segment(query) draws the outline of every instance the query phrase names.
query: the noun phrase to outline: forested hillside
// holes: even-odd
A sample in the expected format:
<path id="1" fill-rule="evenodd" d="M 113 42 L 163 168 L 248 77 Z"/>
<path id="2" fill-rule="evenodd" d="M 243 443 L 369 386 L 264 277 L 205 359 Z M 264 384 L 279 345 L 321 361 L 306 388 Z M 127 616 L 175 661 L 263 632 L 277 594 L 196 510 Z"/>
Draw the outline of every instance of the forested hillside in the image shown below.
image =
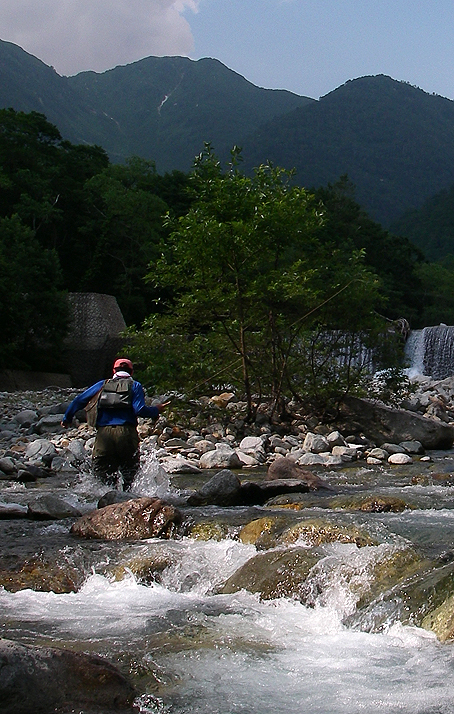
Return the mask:
<path id="1" fill-rule="evenodd" d="M 12 43 L 0 41 L 0 108 L 42 112 L 59 130 L 63 137 L 77 143 L 100 144 L 112 160 L 122 162 L 133 154 L 153 161 L 160 172 L 190 169 L 195 156 L 202 151 L 205 142 L 211 142 L 216 146 L 229 148 L 267 121 L 297 107 L 313 103 L 311 99 L 285 91 L 259 88 L 214 59 L 195 61 L 181 57 L 150 57 L 132 64 L 118 67 L 103 73 L 85 72 L 73 77 L 60 77 L 54 70 Z"/>
<path id="2" fill-rule="evenodd" d="M 203 192 L 209 195 L 210 173 L 201 174 L 196 164 L 192 172 L 158 173 L 152 163 L 136 157 L 123 164 L 112 164 L 103 148 L 69 143 L 42 114 L 18 112 L 0 109 L 0 159 L 2 191 L 0 201 L 0 302 L 5 308 L 0 314 L 3 342 L 1 366 L 40 364 L 40 353 L 48 368 L 58 363 L 59 345 L 66 331 L 64 291 L 90 291 L 115 295 L 128 325 L 139 325 L 176 303 L 180 290 L 171 260 L 168 283 L 158 280 L 154 273 L 179 225 L 183 225 Z M 328 275 L 314 289 L 313 302 L 326 293 L 334 277 L 334 260 L 346 286 L 342 289 L 343 299 L 358 293 L 352 289 L 364 269 L 373 289 L 377 311 L 390 321 L 404 316 L 415 324 L 420 320 L 422 292 L 417 272 L 421 256 L 407 240 L 394 238 L 366 215 L 355 201 L 350 184 L 345 180 L 312 193 L 301 190 L 315 217 L 308 235 L 296 219 L 300 212 L 299 193 L 291 194 L 292 176 L 278 172 L 274 185 L 272 168 L 264 166 L 258 173 L 249 199 L 246 176 L 241 172 L 241 157 L 237 150 L 231 172 L 238 177 L 232 187 L 234 200 L 237 188 L 246 194 L 240 209 L 253 217 L 259 209 L 253 202 L 255 194 L 261 199 L 269 194 L 262 210 L 272 211 L 260 229 L 282 241 L 290 230 L 295 242 L 285 245 L 284 257 L 299 266 L 294 278 L 278 275 L 287 281 L 288 300 L 300 281 L 299 273 L 312 252 L 318 273 Z M 348 302 L 333 303 L 329 316 L 329 327 L 344 326 Z M 205 262 L 211 250 L 208 228 L 202 230 L 198 258 Z M 233 224 L 225 230 L 241 230 L 234 202 L 224 213 Z M 223 186 L 223 170 L 219 161 L 209 152 L 217 181 Z M 280 216 L 280 194 L 295 202 Z M 208 202 L 207 210 L 217 213 L 215 192 Z M 187 263 L 181 266 L 184 283 L 189 280 Z M 277 291 L 273 300 L 278 304 L 283 296 Z M 338 291 L 336 280 L 332 287 L 333 295 Z M 314 267 L 309 268 L 307 276 L 314 276 Z M 247 226 L 253 238 L 256 228 Z M 266 284 L 259 268 L 258 279 Z M 190 307 L 195 295 L 185 302 Z"/>
<path id="3" fill-rule="evenodd" d="M 243 147 L 244 170 L 251 175 L 254 167 L 268 160 L 287 169 L 297 168 L 295 182 L 306 187 L 323 187 L 347 174 L 356 187 L 356 198 L 369 215 L 386 227 L 407 211 L 419 208 L 425 200 L 454 184 L 454 102 L 382 75 L 360 78 L 348 82 L 317 101 L 285 91 L 258 88 L 214 59 L 191 60 L 180 57 L 152 57 L 102 73 L 84 72 L 72 77 L 60 77 L 55 71 L 13 44 L 0 41 L 0 107 L 42 112 L 70 142 L 101 145 L 113 162 L 122 163 L 133 154 L 154 162 L 159 173 L 176 169 L 188 172 L 206 142 L 210 142 L 224 163 L 233 144 Z"/>
<path id="4" fill-rule="evenodd" d="M 397 234 L 407 236 L 424 254 L 429 261 L 449 261 L 454 265 L 454 183 L 450 188 L 442 191 L 429 199 L 418 209 L 407 212 L 393 224 L 392 229 Z"/>
<path id="5" fill-rule="evenodd" d="M 243 144 L 247 165 L 252 166 L 266 158 L 282 166 L 296 168 L 296 181 L 302 185 L 317 186 L 336 181 L 340 175 L 347 174 L 355 186 L 357 199 L 375 219 L 387 227 L 407 210 L 419 207 L 427 198 L 454 183 L 454 102 L 438 96 L 430 95 L 404 82 L 398 82 L 386 76 L 356 78 L 348 82 L 305 109 L 298 109 L 269 123 Z"/>

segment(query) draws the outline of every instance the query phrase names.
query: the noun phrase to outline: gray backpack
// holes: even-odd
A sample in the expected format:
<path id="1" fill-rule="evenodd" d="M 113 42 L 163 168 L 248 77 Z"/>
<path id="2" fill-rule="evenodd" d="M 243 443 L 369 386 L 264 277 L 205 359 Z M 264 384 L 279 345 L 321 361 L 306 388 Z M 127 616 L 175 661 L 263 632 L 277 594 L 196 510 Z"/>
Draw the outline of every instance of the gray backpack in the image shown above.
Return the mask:
<path id="1" fill-rule="evenodd" d="M 132 406 L 132 392 L 133 380 L 129 378 L 111 379 L 106 380 L 99 397 L 98 407 L 102 409 L 130 409 Z"/>

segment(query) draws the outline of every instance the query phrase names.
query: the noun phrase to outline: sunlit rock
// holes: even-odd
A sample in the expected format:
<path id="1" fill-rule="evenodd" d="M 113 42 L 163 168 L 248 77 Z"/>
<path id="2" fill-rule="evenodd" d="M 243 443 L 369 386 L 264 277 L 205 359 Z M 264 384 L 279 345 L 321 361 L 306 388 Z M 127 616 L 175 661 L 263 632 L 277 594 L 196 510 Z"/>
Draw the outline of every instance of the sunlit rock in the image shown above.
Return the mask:
<path id="1" fill-rule="evenodd" d="M 138 498 L 119 503 L 112 504 L 87 514 L 74 523 L 71 529 L 71 533 L 86 538 L 97 538 L 109 540 L 154 538 L 170 538 L 174 532 L 181 519 L 179 511 L 173 506 L 165 503 L 157 498 Z"/>
<path id="2" fill-rule="evenodd" d="M 277 543 L 277 537 L 282 531 L 286 522 L 277 516 L 273 517 L 267 516 L 262 518 L 253 520 L 244 526 L 240 531 L 238 536 L 240 541 L 246 544 L 250 544 L 254 545 L 259 549 L 266 549 L 274 547 Z"/>
<path id="3" fill-rule="evenodd" d="M 421 625 L 422 627 L 435 633 L 438 639 L 442 642 L 450 641 L 454 640 L 454 594 L 446 599 L 442 604 L 423 618 Z"/>
<path id="4" fill-rule="evenodd" d="M 388 463 L 392 464 L 403 465 L 407 464 L 412 463 L 412 458 L 409 454 L 401 453 L 397 453 L 395 454 L 391 454 L 388 458 Z"/>
<path id="5" fill-rule="evenodd" d="M 199 465 L 201 469 L 214 469 L 218 468 L 223 469 L 241 468 L 242 464 L 235 450 L 227 444 L 221 443 L 217 443 L 214 451 L 208 451 L 201 455 Z"/>

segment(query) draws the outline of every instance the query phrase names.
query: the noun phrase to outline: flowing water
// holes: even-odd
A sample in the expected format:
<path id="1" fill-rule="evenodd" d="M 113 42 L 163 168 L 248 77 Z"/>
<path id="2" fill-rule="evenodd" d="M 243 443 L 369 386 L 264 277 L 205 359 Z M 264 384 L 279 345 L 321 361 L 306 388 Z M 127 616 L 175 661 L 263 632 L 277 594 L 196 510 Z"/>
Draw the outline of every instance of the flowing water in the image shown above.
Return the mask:
<path id="1" fill-rule="evenodd" d="M 454 375 L 454 327 L 442 324 L 437 326 L 433 326 L 411 331 L 405 347 L 406 358 L 412 375 L 419 374 L 429 376 L 435 379 L 442 379 Z"/>
<path id="2" fill-rule="evenodd" d="M 203 541 L 184 536 L 171 541 L 153 540 L 119 544 L 76 540 L 68 535 L 68 522 L 2 521 L 3 546 L 14 555 L 53 553 L 57 562 L 67 564 L 81 575 L 81 586 L 77 592 L 58 594 L 27 589 L 11 592 L 0 588 L 0 617 L 2 636 L 26 643 L 50 645 L 103 654 L 131 676 L 138 691 L 137 712 L 178 714 L 278 714 L 282 713 L 341 714 L 377 713 L 450 714 L 454 711 L 454 644 L 438 642 L 434 634 L 415 624 L 391 583 L 373 593 L 375 567 L 397 552 L 415 551 L 433 567 L 449 568 L 454 543 L 454 452 L 432 453 L 432 460 L 403 467 L 355 465 L 326 475 L 334 493 L 309 494 L 303 510 L 252 508 L 202 508 L 183 511 L 186 522 L 215 521 L 224 528 L 224 538 Z M 280 515 L 291 523 L 322 516 L 338 524 L 355 525 L 368 532 L 376 544 L 358 548 L 355 544 L 334 542 L 317 547 L 317 562 L 310 570 L 304 588 L 304 597 L 261 600 L 259 595 L 243 590 L 228 595 L 219 592 L 224 581 L 257 554 L 256 546 L 238 541 L 237 534 L 244 523 L 271 513 Z M 366 513 L 330 507 L 332 497 L 370 494 L 403 498 L 412 507 L 399 513 Z M 102 491 L 86 474 L 51 486 L 83 510 L 91 508 Z M 160 489 L 173 495 L 189 485 L 183 476 L 172 476 L 172 482 L 156 484 L 157 464 L 150 458 L 136 487 L 143 495 Z M 42 493 L 50 487 L 49 480 L 38 485 L 5 487 L 0 495 L 1 501 L 20 502 L 34 489 Z M 134 576 L 132 563 L 149 558 L 162 562 L 158 577 L 146 579 Z M 210 478 L 206 475 L 191 477 L 191 487 Z M 302 539 L 295 544 L 311 550 L 310 544 Z M 120 578 L 114 569 L 121 563 L 125 565 Z M 251 471 L 241 478 L 257 477 Z"/>

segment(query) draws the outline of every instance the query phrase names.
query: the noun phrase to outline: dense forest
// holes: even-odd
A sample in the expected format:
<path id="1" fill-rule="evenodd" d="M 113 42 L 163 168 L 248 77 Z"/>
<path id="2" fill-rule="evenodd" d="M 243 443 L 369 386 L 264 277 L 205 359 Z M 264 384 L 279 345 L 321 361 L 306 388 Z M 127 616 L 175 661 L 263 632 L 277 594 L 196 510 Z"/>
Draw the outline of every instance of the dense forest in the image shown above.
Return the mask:
<path id="1" fill-rule="evenodd" d="M 165 335 L 185 335 L 186 357 L 182 344 L 177 347 L 182 376 L 186 366 L 195 378 L 231 358 L 231 349 L 239 358 L 247 390 L 256 389 L 265 349 L 276 358 L 262 388 L 278 390 L 289 371 L 291 344 L 301 344 L 301 330 L 349 330 L 356 333 L 405 317 L 414 328 L 422 324 L 430 307 L 435 321 L 447 321 L 446 305 L 440 303 L 439 266 L 426 262 L 422 253 L 405 238 L 396 237 L 369 218 L 355 201 L 354 188 L 346 176 L 323 188 L 311 190 L 295 186 L 293 173 L 264 164 L 248 177 L 242 171 L 242 152 L 233 148 L 229 166 L 224 169 L 209 145 L 195 161 L 192 171 L 158 174 L 153 163 L 133 156 L 123 164 L 112 164 L 103 148 L 69 143 L 42 114 L 0 109 L 0 277 L 2 344 L 0 367 L 58 369 L 60 349 L 67 328 L 66 291 L 84 291 L 114 294 L 137 345 L 144 351 Z M 171 363 L 161 359 L 163 374 L 150 374 L 150 380 L 166 382 Z"/>

